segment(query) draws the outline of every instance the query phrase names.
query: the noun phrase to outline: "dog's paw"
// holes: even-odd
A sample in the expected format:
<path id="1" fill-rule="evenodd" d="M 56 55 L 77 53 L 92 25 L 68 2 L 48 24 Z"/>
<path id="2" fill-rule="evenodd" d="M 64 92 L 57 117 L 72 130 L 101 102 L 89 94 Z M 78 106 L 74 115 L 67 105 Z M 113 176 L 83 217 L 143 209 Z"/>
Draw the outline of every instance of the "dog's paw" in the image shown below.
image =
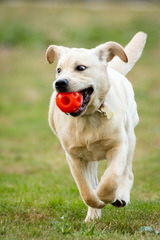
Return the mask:
<path id="1" fill-rule="evenodd" d="M 118 199 L 112 203 L 113 206 L 119 208 L 125 207 L 126 203 L 124 200 L 120 200 Z"/>
<path id="2" fill-rule="evenodd" d="M 125 184 L 121 185 L 123 184 L 119 185 L 119 186 L 116 192 L 116 196 L 114 200 L 113 202 L 112 200 L 112 205 L 116 207 L 123 207 L 129 204 L 130 202 L 130 193 L 131 187 L 130 182 L 129 184 L 126 180 Z"/>
<path id="3" fill-rule="evenodd" d="M 100 219 L 101 217 L 101 210 L 100 209 L 96 209 L 89 207 L 88 210 L 87 215 L 85 219 L 85 222 L 90 222 L 95 220 L 96 219 Z"/>
<path id="4" fill-rule="evenodd" d="M 83 197 L 83 199 L 85 203 L 88 207 L 100 209 L 105 207 L 106 203 L 105 205 L 105 202 L 101 201 L 98 197 L 95 191 L 93 191 L 92 194 L 89 194 Z"/>

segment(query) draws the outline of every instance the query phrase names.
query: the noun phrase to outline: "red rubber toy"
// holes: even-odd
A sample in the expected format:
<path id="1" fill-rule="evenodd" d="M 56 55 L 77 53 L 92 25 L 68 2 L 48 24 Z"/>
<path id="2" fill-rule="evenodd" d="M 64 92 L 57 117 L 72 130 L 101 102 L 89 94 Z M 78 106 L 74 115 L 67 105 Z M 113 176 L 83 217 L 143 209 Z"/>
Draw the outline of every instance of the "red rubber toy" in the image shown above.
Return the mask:
<path id="1" fill-rule="evenodd" d="M 82 97 L 80 93 L 78 92 L 61 92 L 63 93 L 58 93 L 56 96 L 56 103 L 58 107 L 59 107 L 61 111 L 67 113 L 71 113 L 76 111 L 80 108 L 82 101 Z"/>

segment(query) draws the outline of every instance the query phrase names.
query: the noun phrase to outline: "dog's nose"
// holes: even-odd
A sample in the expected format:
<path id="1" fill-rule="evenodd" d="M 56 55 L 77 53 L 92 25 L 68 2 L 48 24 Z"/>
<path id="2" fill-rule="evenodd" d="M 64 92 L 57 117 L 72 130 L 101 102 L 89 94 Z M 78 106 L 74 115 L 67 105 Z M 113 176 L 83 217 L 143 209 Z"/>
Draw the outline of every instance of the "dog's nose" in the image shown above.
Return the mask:
<path id="1" fill-rule="evenodd" d="M 56 80 L 55 85 L 56 90 L 59 92 L 66 92 L 68 87 L 69 83 L 67 79 L 58 79 L 60 80 Z"/>

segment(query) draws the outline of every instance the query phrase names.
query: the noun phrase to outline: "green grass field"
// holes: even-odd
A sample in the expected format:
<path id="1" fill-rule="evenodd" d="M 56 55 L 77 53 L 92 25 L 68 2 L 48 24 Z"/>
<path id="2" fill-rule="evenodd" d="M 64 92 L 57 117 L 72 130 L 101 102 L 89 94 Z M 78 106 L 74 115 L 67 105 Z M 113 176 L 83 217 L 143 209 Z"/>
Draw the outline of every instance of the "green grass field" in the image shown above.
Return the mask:
<path id="1" fill-rule="evenodd" d="M 155 231 L 160 230 L 160 119 L 160 82 L 159 78 L 160 72 L 159 62 L 160 52 L 160 6 L 144 5 L 114 5 L 92 6 L 74 5 L 70 6 L 42 5 L 1 5 L 0 5 L 0 147 L 0 239 L 20 240 L 40 239 L 44 240 L 53 239 L 128 239 L 159 239 L 160 237 L 154 233 L 147 233 L 143 234 L 139 231 L 141 226 L 151 226 Z M 134 162 L 135 183 L 131 195 L 131 204 L 123 209 L 117 209 L 108 204 L 103 211 L 102 219 L 94 223 L 87 224 L 83 222 L 87 209 L 80 197 L 77 188 L 71 175 L 63 152 L 57 138 L 52 133 L 48 125 L 48 107 L 55 71 L 55 65 L 48 65 L 45 59 L 45 51 L 50 43 L 78 47 L 92 47 L 109 40 L 117 41 L 124 46 L 138 30 L 148 32 L 148 41 L 143 55 L 140 61 L 128 75 L 134 87 L 140 118 L 140 123 L 136 130 L 137 144 Z M 101 174 L 104 169 L 106 163 L 101 163 L 99 171 Z"/>

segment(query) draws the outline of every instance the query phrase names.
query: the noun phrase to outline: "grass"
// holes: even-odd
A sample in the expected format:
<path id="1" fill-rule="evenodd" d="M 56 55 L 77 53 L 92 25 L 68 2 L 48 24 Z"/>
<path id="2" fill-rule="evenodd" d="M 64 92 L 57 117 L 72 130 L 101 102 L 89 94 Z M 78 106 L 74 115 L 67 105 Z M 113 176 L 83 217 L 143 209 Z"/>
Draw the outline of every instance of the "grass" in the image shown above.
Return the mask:
<path id="1" fill-rule="evenodd" d="M 29 4 L 25 5 L 0 5 L 0 72 L 1 76 L 0 83 L 0 149 L 0 239 L 92 239 L 159 239 L 158 235 L 147 233 L 143 235 L 140 231 L 140 226 L 151 226 L 156 230 L 160 230 L 160 196 L 159 185 L 160 179 L 159 175 L 160 169 L 159 165 L 160 153 L 160 129 L 159 125 L 160 111 L 159 104 L 160 100 L 159 61 L 160 34 L 159 30 L 160 22 L 160 11 L 157 5 L 136 6 L 126 5 L 117 6 L 111 5 L 95 7 L 79 5 L 73 5 L 72 9 L 68 6 L 41 6 Z M 128 76 L 134 86 L 141 121 L 136 130 L 137 140 L 137 146 L 134 161 L 135 182 L 131 196 L 131 204 L 123 209 L 116 209 L 109 205 L 103 210 L 102 219 L 94 223 L 87 224 L 83 222 L 87 209 L 80 198 L 77 188 L 71 175 L 62 150 L 58 141 L 49 129 L 47 119 L 49 99 L 52 91 L 52 86 L 55 65 L 49 67 L 44 58 L 45 50 L 50 43 L 81 47 L 92 47 L 109 40 L 114 40 L 125 45 L 135 32 L 141 30 L 148 33 L 148 42 L 141 60 Z M 100 173 L 104 171 L 105 163 L 100 163 Z"/>

